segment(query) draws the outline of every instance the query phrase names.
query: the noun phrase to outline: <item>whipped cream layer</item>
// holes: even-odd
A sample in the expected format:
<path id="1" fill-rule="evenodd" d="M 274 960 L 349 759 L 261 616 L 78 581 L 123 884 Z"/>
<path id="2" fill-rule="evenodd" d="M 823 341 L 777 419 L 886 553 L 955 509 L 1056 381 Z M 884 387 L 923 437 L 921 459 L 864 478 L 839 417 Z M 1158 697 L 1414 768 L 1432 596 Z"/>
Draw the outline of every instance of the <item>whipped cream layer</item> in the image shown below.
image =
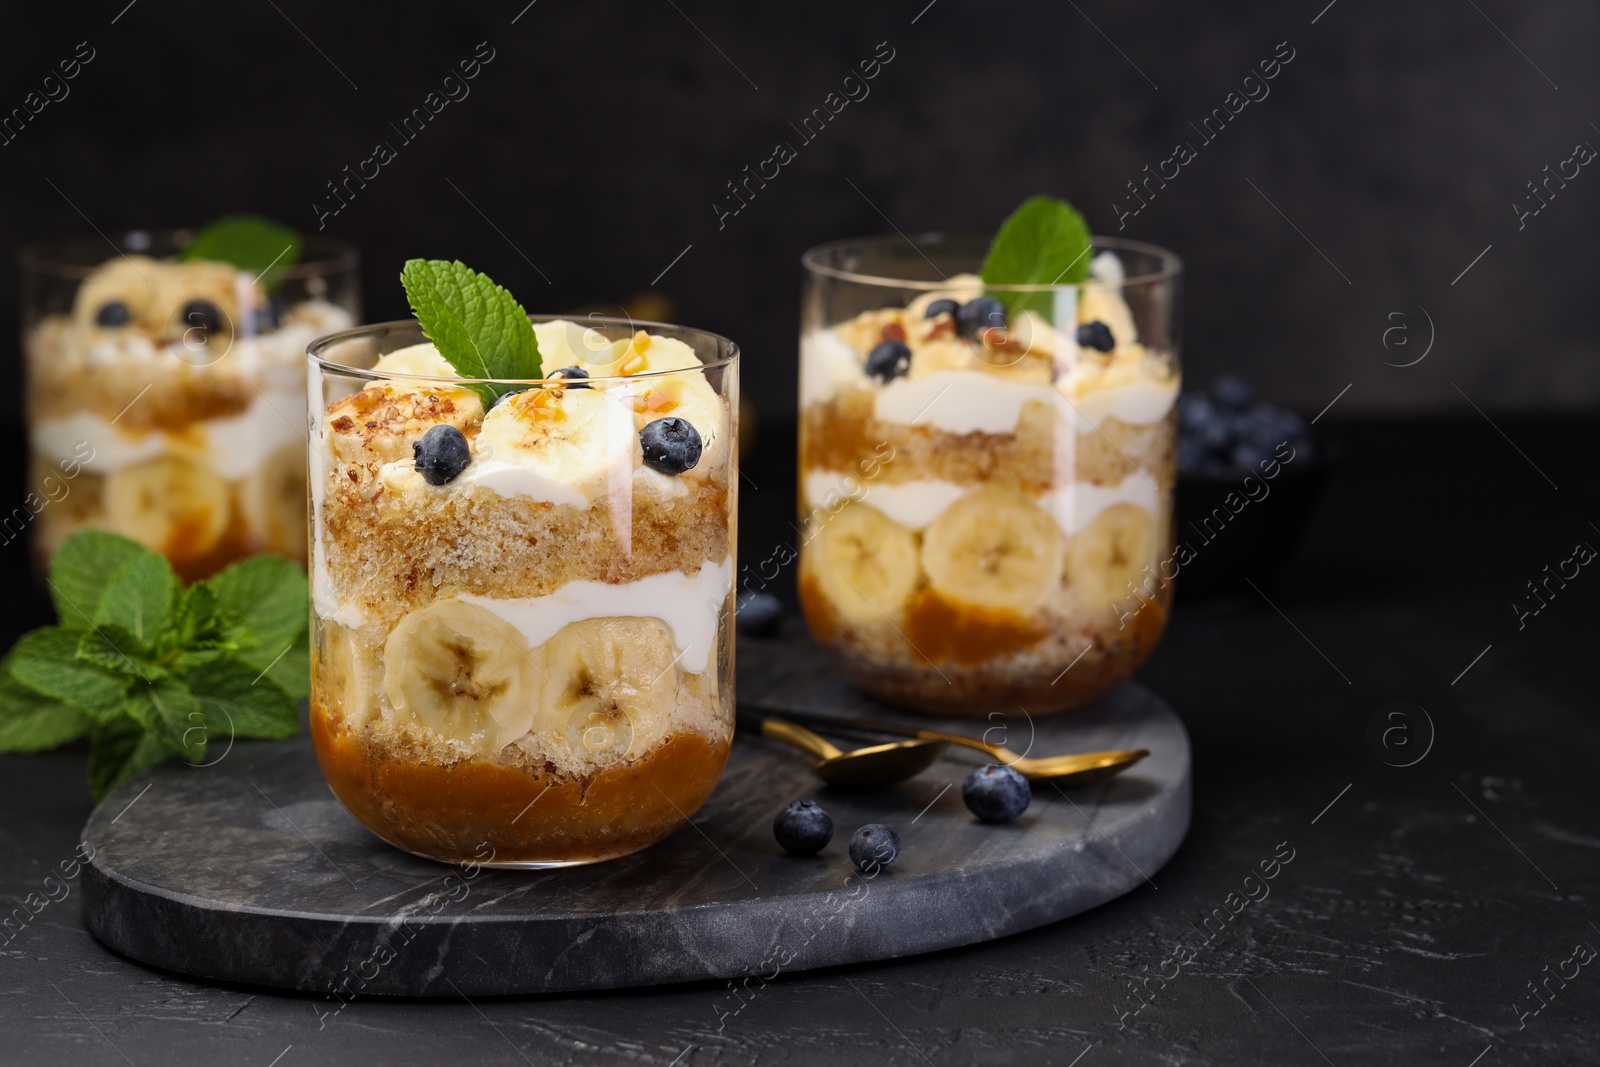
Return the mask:
<path id="1" fill-rule="evenodd" d="M 866 482 L 852 475 L 816 469 L 805 472 L 803 484 L 807 508 L 829 508 L 845 498 L 869 504 L 893 521 L 910 530 L 923 530 L 951 505 L 982 486 L 964 486 L 942 480 L 921 480 L 894 484 Z M 1158 510 L 1160 493 L 1153 479 L 1136 470 L 1114 486 L 1103 486 L 1077 480 L 1057 487 L 1036 500 L 1066 534 L 1073 535 L 1088 525 L 1101 512 L 1118 503 L 1135 504 L 1154 514 Z"/>
<path id="2" fill-rule="evenodd" d="M 538 647 L 570 623 L 595 618 L 617 616 L 651 617 L 661 619 L 672 631 L 680 665 L 687 673 L 700 674 L 707 671 L 718 628 L 732 585 L 732 561 L 730 557 L 719 563 L 704 563 L 693 577 L 680 571 L 663 572 L 630 582 L 614 584 L 585 580 L 571 581 L 546 596 L 522 598 L 493 598 L 461 593 L 459 598 L 493 613 L 523 634 L 529 649 Z"/>
<path id="3" fill-rule="evenodd" d="M 93 456 L 81 465 L 95 473 L 107 473 L 165 455 L 180 456 L 203 463 L 230 481 L 252 474 L 281 448 L 305 437 L 304 427 L 296 418 L 304 405 L 300 386 L 296 382 L 287 388 L 262 389 L 243 413 L 194 423 L 181 433 L 155 431 L 138 435 L 125 434 L 111 421 L 85 410 L 63 417 L 40 420 L 33 425 L 30 440 L 36 454 L 59 461 L 78 458 L 80 445 L 87 444 Z"/>

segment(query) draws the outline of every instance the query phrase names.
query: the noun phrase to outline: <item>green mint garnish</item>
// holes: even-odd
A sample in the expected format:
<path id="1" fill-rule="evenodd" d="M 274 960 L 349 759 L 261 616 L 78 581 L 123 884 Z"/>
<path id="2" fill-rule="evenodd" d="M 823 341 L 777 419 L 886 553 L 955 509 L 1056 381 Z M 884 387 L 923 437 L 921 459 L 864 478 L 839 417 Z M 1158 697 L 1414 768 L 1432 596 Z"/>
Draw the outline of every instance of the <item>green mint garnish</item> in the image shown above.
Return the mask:
<path id="1" fill-rule="evenodd" d="M 288 559 L 253 556 L 185 589 L 162 556 L 130 540 L 95 530 L 70 537 L 53 557 L 49 581 L 61 622 L 26 634 L 0 663 L 0 751 L 29 752 L 51 748 L 88 734 L 92 742 L 89 772 L 91 793 L 97 801 L 121 783 L 175 752 L 193 763 L 203 762 L 208 743 L 236 738 L 283 738 L 298 732 L 297 702 L 309 695 L 308 597 L 306 577 Z"/>
<path id="2" fill-rule="evenodd" d="M 543 377 L 537 340 L 525 310 L 508 291 L 458 261 L 407 260 L 400 277 L 409 302 L 424 332 L 445 359 L 465 378 L 526 380 Z M 472 385 L 488 406 L 503 393 L 516 391 L 513 386 Z"/>
<path id="3" fill-rule="evenodd" d="M 228 263 L 255 277 L 261 277 L 270 288 L 276 275 L 297 261 L 301 246 L 301 238 L 295 231 L 266 219 L 254 216 L 240 215 L 219 219 L 200 230 L 179 257 L 181 261 L 206 260 Z"/>
<path id="4" fill-rule="evenodd" d="M 1076 284 L 1085 281 L 1090 275 L 1091 233 L 1083 216 L 1064 200 L 1038 195 L 1026 201 L 1008 217 L 993 240 L 981 268 L 981 278 L 989 285 Z M 1050 318 L 1053 307 L 1052 292 L 1012 293 L 1001 291 L 992 294 L 1007 304 L 1014 316 L 1028 309 Z"/>

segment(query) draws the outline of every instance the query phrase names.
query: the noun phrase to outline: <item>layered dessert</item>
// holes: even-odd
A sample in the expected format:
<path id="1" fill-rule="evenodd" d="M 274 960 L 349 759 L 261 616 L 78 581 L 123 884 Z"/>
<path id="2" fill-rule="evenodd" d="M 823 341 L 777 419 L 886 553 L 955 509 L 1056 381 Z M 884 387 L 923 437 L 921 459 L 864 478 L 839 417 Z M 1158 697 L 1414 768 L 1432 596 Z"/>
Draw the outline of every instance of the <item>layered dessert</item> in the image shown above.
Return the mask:
<path id="1" fill-rule="evenodd" d="M 591 862 L 642 849 L 678 828 L 712 793 L 731 744 L 734 434 L 728 397 L 733 367 L 711 368 L 679 338 L 641 331 L 618 338 L 560 320 L 535 324 L 546 381 L 489 399 L 465 385 L 433 343 L 411 344 L 382 355 L 365 375 L 321 362 L 322 393 L 313 388 L 313 736 L 332 790 L 368 827 L 396 846 L 438 859 L 536 867 Z"/>
<path id="2" fill-rule="evenodd" d="M 164 554 L 185 579 L 201 578 L 246 555 L 267 551 L 304 561 L 306 510 L 304 399 L 306 346 L 315 338 L 353 325 L 353 298 L 343 306 L 301 284 L 273 292 L 252 272 L 209 260 L 179 261 L 129 253 L 112 258 L 83 277 L 67 311 L 39 316 L 25 336 L 30 430 L 34 550 L 41 567 L 61 542 L 78 530 L 96 526 L 128 536 Z"/>
<path id="3" fill-rule="evenodd" d="M 1171 584 L 1154 580 L 1171 543 L 1177 373 L 1173 353 L 1145 345 L 1124 292 L 1123 265 L 1114 251 L 1095 256 L 1088 281 L 1008 307 L 975 275 L 959 275 L 904 302 L 859 312 L 836 323 L 812 322 L 801 338 L 801 503 L 807 531 L 798 577 L 803 608 L 814 635 L 833 650 L 849 679 L 877 697 L 919 709 L 970 715 L 1061 710 L 1088 702 L 1121 682 L 1148 656 L 1166 621 Z"/>

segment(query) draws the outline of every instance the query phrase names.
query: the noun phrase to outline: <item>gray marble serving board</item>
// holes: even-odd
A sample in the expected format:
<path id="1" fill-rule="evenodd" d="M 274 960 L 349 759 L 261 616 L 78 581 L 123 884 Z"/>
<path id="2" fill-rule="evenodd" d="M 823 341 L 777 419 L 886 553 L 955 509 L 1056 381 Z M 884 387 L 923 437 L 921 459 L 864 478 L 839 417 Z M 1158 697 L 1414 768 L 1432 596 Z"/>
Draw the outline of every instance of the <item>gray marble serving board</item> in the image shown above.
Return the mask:
<path id="1" fill-rule="evenodd" d="M 464 871 L 397 851 L 366 832 L 325 787 L 308 740 L 238 744 L 216 765 L 202 769 L 167 764 L 119 789 L 92 813 L 83 835 L 95 852 L 84 876 L 86 924 L 101 942 L 144 963 L 209 979 L 332 994 L 420 996 L 523 994 L 616 988 L 776 973 L 883 959 L 976 943 L 1062 920 L 1126 893 L 1158 870 L 1180 845 L 1190 818 L 1190 750 L 1186 732 L 1174 712 L 1148 690 L 1131 683 L 1089 709 L 1049 718 L 1013 717 L 963 724 L 974 733 L 1003 724 L 1008 745 L 1038 754 L 1145 746 L 1153 755 L 1119 778 L 1063 790 L 1042 786 L 1018 823 L 980 825 L 960 800 L 960 782 L 982 757 L 952 751 L 919 777 L 891 789 L 851 794 L 819 788 L 804 756 L 770 741 L 739 737 L 718 790 L 687 827 L 643 853 L 593 866 L 543 872 Z M 740 699 L 768 706 L 879 717 L 894 715 L 835 680 L 803 637 L 741 643 Z M 835 839 L 817 858 L 787 857 L 774 844 L 771 819 L 791 799 L 815 797 L 836 821 Z M 899 861 L 870 880 L 853 870 L 846 851 L 851 832 L 868 821 L 891 824 L 903 841 Z"/>

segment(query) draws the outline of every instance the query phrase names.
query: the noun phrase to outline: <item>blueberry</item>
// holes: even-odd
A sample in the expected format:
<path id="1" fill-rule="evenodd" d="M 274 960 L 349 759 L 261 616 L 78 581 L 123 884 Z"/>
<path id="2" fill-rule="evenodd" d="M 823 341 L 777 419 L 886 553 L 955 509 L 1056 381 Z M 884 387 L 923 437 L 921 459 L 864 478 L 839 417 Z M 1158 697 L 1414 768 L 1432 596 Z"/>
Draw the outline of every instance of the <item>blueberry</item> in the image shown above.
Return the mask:
<path id="1" fill-rule="evenodd" d="M 979 820 L 992 823 L 1003 823 L 1013 821 L 1025 811 L 1031 800 L 1031 789 L 1027 780 L 1010 766 L 989 765 L 975 770 L 964 780 L 961 799 Z"/>
<path id="2" fill-rule="evenodd" d="M 899 855 L 900 845 L 898 835 L 884 824 L 868 824 L 857 830 L 853 836 L 849 848 L 849 854 L 853 863 L 862 871 L 872 873 L 893 863 Z"/>
<path id="3" fill-rule="evenodd" d="M 117 300 L 112 300 L 101 306 L 96 315 L 95 323 L 101 327 L 112 328 L 120 327 L 127 324 L 132 318 L 131 311 L 124 302 Z"/>
<path id="4" fill-rule="evenodd" d="M 428 430 L 421 439 L 413 443 L 415 467 L 429 485 L 444 485 L 455 479 L 472 461 L 468 443 L 461 431 L 451 425 L 436 425 Z"/>
<path id="5" fill-rule="evenodd" d="M 1210 450 L 1200 441 L 1190 438 L 1180 438 L 1177 449 L 1178 467 L 1184 471 L 1193 471 L 1207 466 L 1211 455 Z"/>
<path id="6" fill-rule="evenodd" d="M 983 330 L 996 327 L 1004 328 L 1007 322 L 1005 305 L 995 298 L 985 296 L 981 296 L 961 306 L 957 314 L 962 334 L 973 340 L 980 340 Z"/>
<path id="7" fill-rule="evenodd" d="M 181 313 L 182 321 L 189 327 L 208 332 L 216 332 L 224 328 L 224 314 L 217 305 L 207 300 L 193 300 L 185 304 Z"/>
<path id="8" fill-rule="evenodd" d="M 788 853 L 799 856 L 813 856 L 822 850 L 831 840 L 834 828 L 831 818 L 821 807 L 811 800 L 801 800 L 792 803 L 778 814 L 773 823 L 774 834 L 780 846 Z"/>
<path id="9" fill-rule="evenodd" d="M 699 433 L 691 423 L 679 417 L 668 416 L 649 423 L 639 432 L 644 463 L 660 473 L 672 475 L 680 474 L 694 467 L 699 461 L 702 451 L 702 443 Z"/>
<path id="10" fill-rule="evenodd" d="M 1256 404 L 1256 395 L 1253 389 L 1239 377 L 1232 375 L 1225 375 L 1214 382 L 1210 391 L 1211 397 L 1216 406 L 1224 411 L 1237 412 L 1247 411 Z"/>
<path id="11" fill-rule="evenodd" d="M 1112 351 L 1115 346 L 1115 341 L 1109 326 L 1099 320 L 1078 325 L 1076 333 L 1076 341 L 1079 346 L 1096 350 L 1105 353 Z"/>
<path id="12" fill-rule="evenodd" d="M 925 318 L 931 319 L 943 314 L 956 315 L 960 308 L 959 303 L 952 299 L 938 299 L 929 304 L 925 313 Z"/>
<path id="13" fill-rule="evenodd" d="M 883 340 L 869 352 L 865 362 L 865 369 L 867 374 L 885 383 L 908 372 L 911 356 L 911 350 L 904 342 L 895 340 Z"/>
<path id="14" fill-rule="evenodd" d="M 766 593 L 754 593 L 739 603 L 736 609 L 736 623 L 740 632 L 752 636 L 762 637 L 774 634 L 780 626 L 784 612 L 782 602 L 776 597 Z"/>
<path id="15" fill-rule="evenodd" d="M 589 385 L 576 381 L 576 379 L 590 379 L 589 373 L 582 368 L 575 365 L 554 370 L 550 376 L 564 379 L 567 383 L 567 388 L 575 389 L 589 389 Z"/>

